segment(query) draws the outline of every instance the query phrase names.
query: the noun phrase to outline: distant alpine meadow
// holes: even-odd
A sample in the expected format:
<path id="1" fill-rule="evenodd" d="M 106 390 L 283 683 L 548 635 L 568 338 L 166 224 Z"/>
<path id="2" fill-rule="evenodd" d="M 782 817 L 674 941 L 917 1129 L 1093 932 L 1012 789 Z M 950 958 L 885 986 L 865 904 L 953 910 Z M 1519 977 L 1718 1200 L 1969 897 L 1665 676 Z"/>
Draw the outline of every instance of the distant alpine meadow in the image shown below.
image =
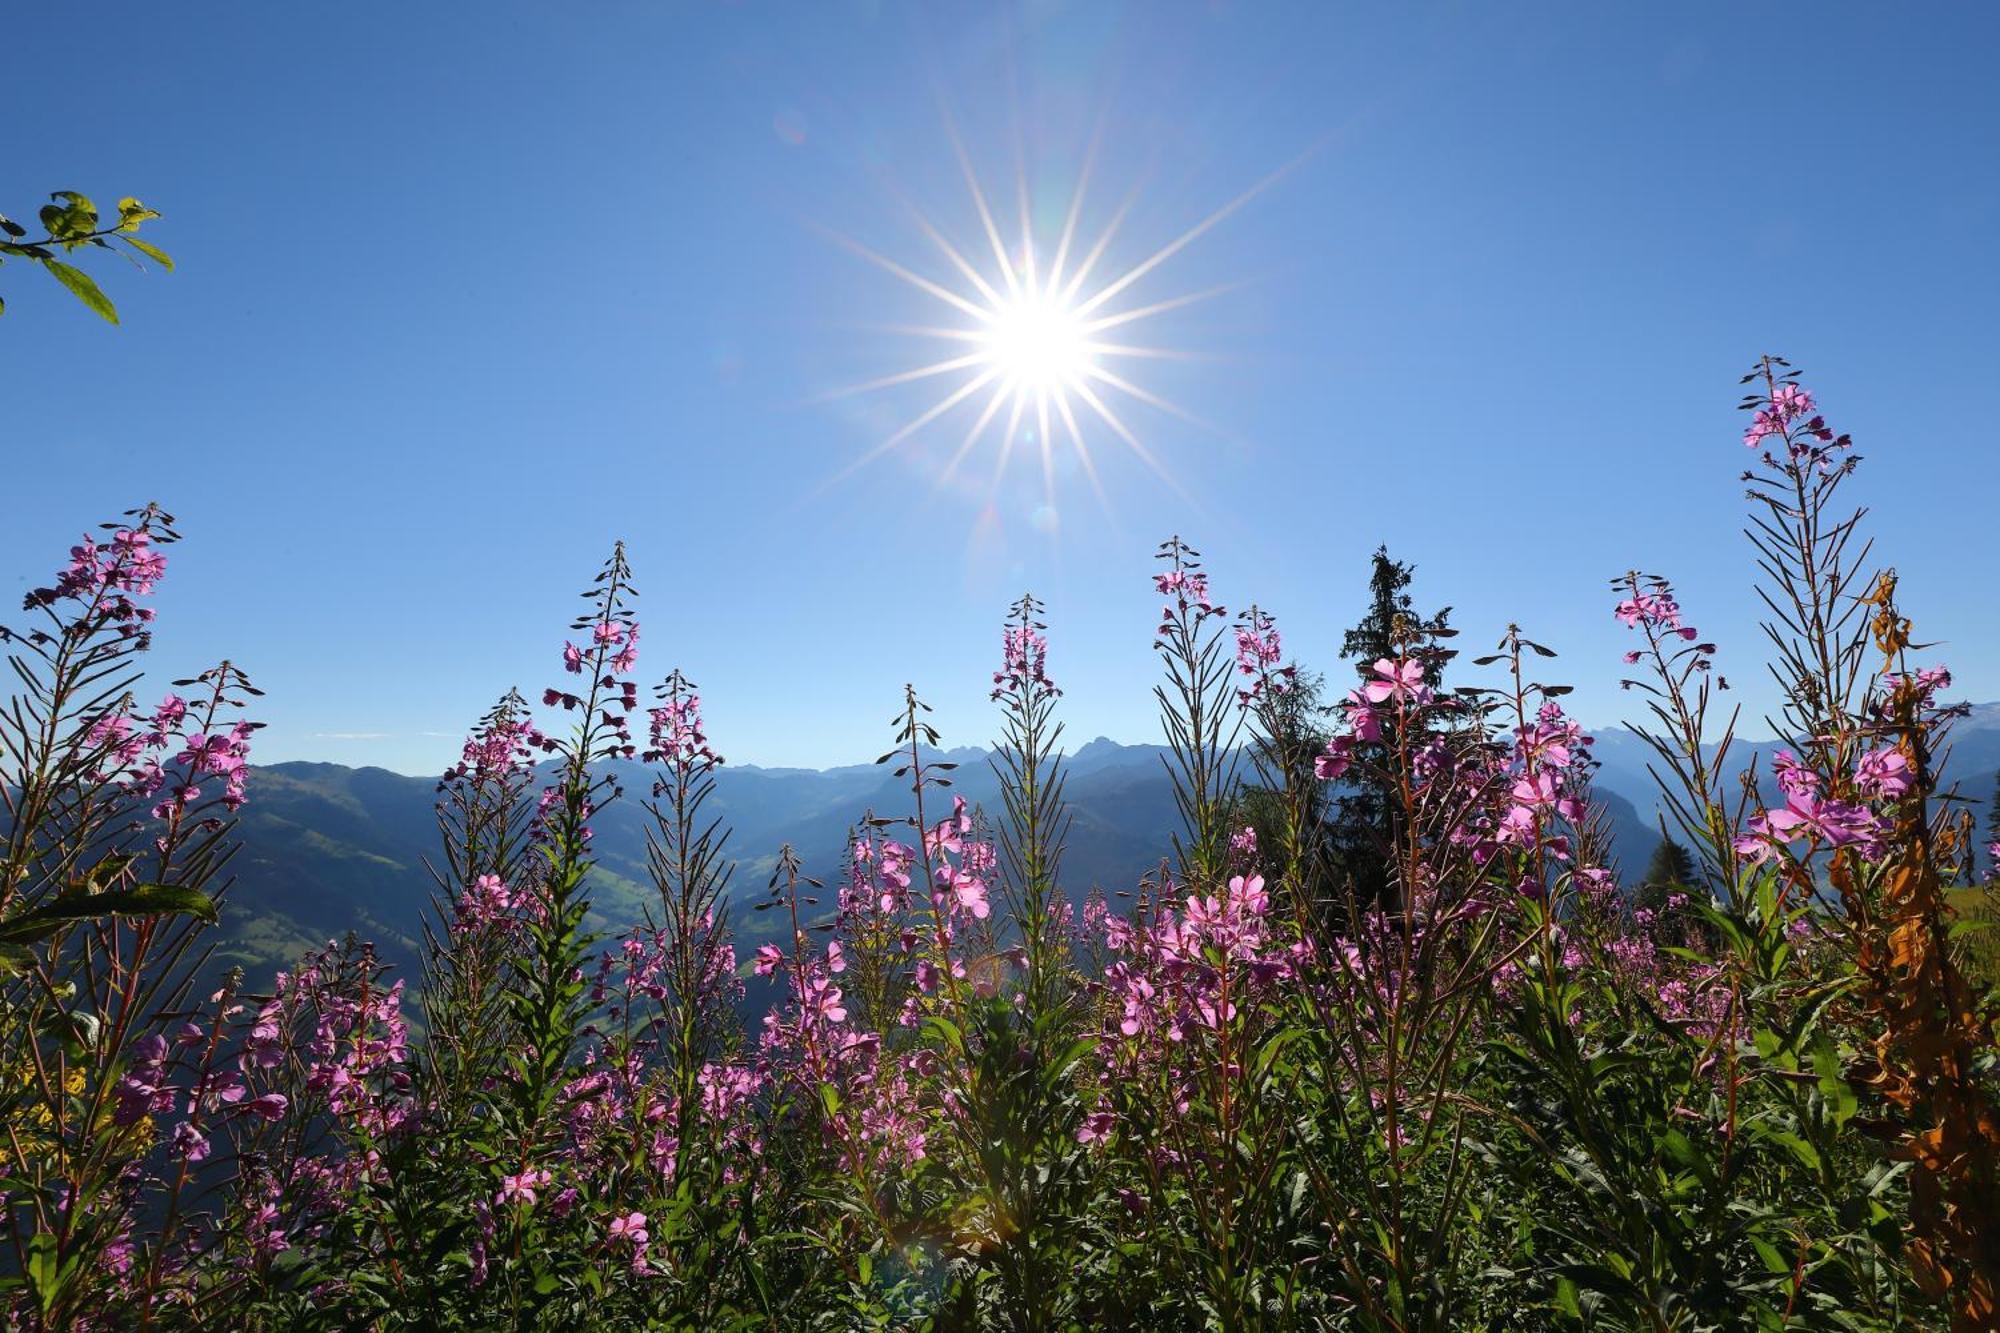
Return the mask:
<path id="1" fill-rule="evenodd" d="M 1746 741 L 1710 641 L 1661 573 L 1611 578 L 1602 612 L 1625 626 L 1632 723 L 1654 791 L 1594 792 L 1602 747 L 1566 714 L 1552 650 L 1515 625 L 1467 653 L 1445 616 L 1418 613 L 1404 568 L 1378 557 L 1375 610 L 1347 639 L 1360 674 L 1336 685 L 1286 656 L 1274 608 L 1242 605 L 1178 536 L 1157 552 L 1160 745 L 1114 784 L 1065 741 L 1059 654 L 1034 596 L 1004 612 L 991 688 L 997 734 L 985 752 L 947 751 L 916 688 L 903 687 L 878 770 L 780 818 L 728 797 L 694 682 L 675 669 L 646 689 L 633 570 L 615 547 L 536 688 L 500 692 L 432 793 L 436 821 L 367 842 L 409 795 L 391 776 L 252 769 L 260 694 L 234 663 L 166 683 L 142 672 L 176 521 L 151 504 L 84 536 L 3 636 L 15 677 L 0 720 L 0 1110 L 0 1306 L 7 1329 L 1639 1330 L 2000 1329 L 2000 1005 L 1992 822 L 1943 775 L 1962 718 L 1849 494 L 1860 461 L 1786 361 L 1767 356 L 1745 378 L 1749 568 L 1766 642 L 1730 645 L 1731 661 L 1767 660 L 1783 702 Z M 122 236 L 153 215 L 132 202 L 112 229 L 68 203 L 8 256 L 42 264 L 108 319 L 109 303 L 56 253 Z M 804 841 L 746 846 L 723 807 Z M 259 819 L 260 790 L 323 812 Z M 403 901 L 421 862 L 428 904 Z"/>

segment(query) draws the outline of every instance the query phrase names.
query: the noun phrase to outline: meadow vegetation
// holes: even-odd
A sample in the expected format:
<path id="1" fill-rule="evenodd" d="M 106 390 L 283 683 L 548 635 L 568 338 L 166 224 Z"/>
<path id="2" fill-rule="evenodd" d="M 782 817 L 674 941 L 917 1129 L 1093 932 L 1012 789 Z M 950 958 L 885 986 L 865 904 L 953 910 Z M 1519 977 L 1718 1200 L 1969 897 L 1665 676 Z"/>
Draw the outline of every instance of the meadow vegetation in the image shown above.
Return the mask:
<path id="1" fill-rule="evenodd" d="M 1845 491 L 1859 461 L 1785 362 L 1767 357 L 1746 377 L 1748 530 L 1781 708 L 1767 723 L 1789 746 L 1770 774 L 1745 773 L 1716 655 L 1662 575 L 1620 574 L 1605 601 L 1633 637 L 1627 665 L 1686 882 L 1623 886 L 1592 802 L 1590 740 L 1566 713 L 1550 650 L 1515 625 L 1463 663 L 1445 618 L 1389 615 L 1355 689 L 1318 714 L 1268 608 L 1226 611 L 1197 552 L 1176 537 L 1159 548 L 1158 699 L 1180 817 L 1147 881 L 1084 894 L 1064 877 L 1063 727 L 1042 605 L 1026 596 L 1005 616 L 993 684 L 1002 803 L 983 810 L 957 799 L 922 698 L 905 688 L 884 760 L 907 784 L 904 810 L 859 812 L 843 876 L 822 886 L 786 850 L 768 886 L 731 883 L 736 849 L 708 806 L 717 767 L 694 684 L 676 670 L 642 694 L 638 597 L 621 547 L 595 577 L 543 690 L 499 697 L 438 787 L 437 887 L 421 975 L 391 976 L 359 939 L 314 948 L 261 992 L 205 969 L 247 783 L 257 692 L 234 664 L 147 689 L 140 671 L 174 520 L 151 505 L 84 537 L 6 637 L 17 682 L 0 720 L 0 1109 L 0 1309 L 9 1328 L 1320 1329 L 1984 1329 L 2000 1327 L 2000 1097 L 1990 893 L 1971 885 L 1977 822 L 1939 788 L 1950 675 L 1918 648 Z M 639 802 L 651 822 L 647 908 L 621 935 L 591 934 L 592 822 L 612 801 Z M 778 914 L 777 942 L 737 955 L 731 924 L 749 910 Z M 737 1017 L 746 981 L 776 996 L 758 1024 Z M 633 759 L 653 774 L 647 789 L 619 789 Z M 1366 837 L 1330 813 L 1363 803 Z"/>

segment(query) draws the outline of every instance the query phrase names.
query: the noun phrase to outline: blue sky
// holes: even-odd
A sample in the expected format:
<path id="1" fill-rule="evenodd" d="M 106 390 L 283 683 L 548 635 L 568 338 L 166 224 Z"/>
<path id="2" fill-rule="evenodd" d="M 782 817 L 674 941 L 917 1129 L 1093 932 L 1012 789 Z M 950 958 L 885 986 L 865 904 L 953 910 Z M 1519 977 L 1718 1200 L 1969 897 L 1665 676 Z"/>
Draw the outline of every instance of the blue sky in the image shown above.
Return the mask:
<path id="1" fill-rule="evenodd" d="M 1975 700 L 2000 697 L 1989 522 L 2000 466 L 1990 408 L 2000 287 L 2000 110 L 1989 71 L 2000 15 L 1984 7 L 1813 6 L 1810 18 L 1731 6 L 646 4 L 207 5 L 21 28 L 0 52 L 11 132 L 1 211 L 29 217 L 46 189 L 137 195 L 166 215 L 149 233 L 180 262 L 170 277 L 95 266 L 125 318 L 112 330 L 20 264 L 0 268 L 0 440 L 8 475 L 0 564 L 18 588 L 43 579 L 84 524 L 156 496 L 186 529 L 161 596 L 161 680 L 230 656 L 268 690 L 260 757 L 441 768 L 466 723 L 505 687 L 551 681 L 574 596 L 620 536 L 639 570 L 648 678 L 679 665 L 703 685 L 713 739 L 735 761 L 828 765 L 878 753 L 905 679 L 934 701 L 948 743 L 985 742 L 998 617 L 1024 587 L 1047 600 L 1074 733 L 1151 740 L 1151 549 L 1173 531 L 1205 549 L 1221 597 L 1276 610 L 1296 656 L 1325 664 L 1361 607 L 1367 552 L 1385 541 L 1481 649 L 1513 618 L 1556 648 L 1584 720 L 1603 726 L 1627 713 L 1605 580 L 1632 565 L 1671 574 L 1753 709 L 1761 673 L 1741 506 L 1736 376 L 1765 350 L 1791 357 L 1868 460 L 1855 487 L 1919 625 Z M 882 327 L 956 315 L 836 240 L 842 236 L 936 279 L 951 275 L 908 207 L 969 248 L 980 241 L 947 124 L 1010 219 L 1016 162 L 1048 244 L 1099 134 L 1083 235 L 1132 197 L 1103 274 L 1127 270 L 1287 164 L 1280 177 L 1131 285 L 1129 305 L 1225 289 L 1145 323 L 1146 342 L 1197 356 L 1132 363 L 1132 378 L 1196 421 L 1125 398 L 1117 409 L 1172 482 L 1105 430 L 1081 422 L 1109 504 L 1100 504 L 1064 440 L 1045 479 L 1031 421 L 1000 471 L 995 428 L 940 486 L 978 399 L 851 472 L 951 380 L 840 397 L 837 390 L 936 359 L 925 343 Z"/>

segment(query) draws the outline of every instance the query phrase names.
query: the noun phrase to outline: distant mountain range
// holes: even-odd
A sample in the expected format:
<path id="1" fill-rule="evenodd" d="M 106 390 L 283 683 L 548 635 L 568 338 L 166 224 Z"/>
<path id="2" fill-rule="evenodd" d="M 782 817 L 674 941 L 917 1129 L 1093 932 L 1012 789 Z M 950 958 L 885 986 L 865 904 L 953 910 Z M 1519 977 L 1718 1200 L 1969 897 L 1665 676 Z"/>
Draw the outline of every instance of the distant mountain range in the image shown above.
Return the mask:
<path id="1" fill-rule="evenodd" d="M 436 855 L 435 781 L 374 768 L 298 762 L 255 769 L 239 832 L 244 847 L 230 867 L 236 879 L 225 902 L 217 962 L 244 964 L 254 986 L 303 950 L 351 931 L 376 942 L 385 959 L 411 975 L 432 886 L 425 859 Z M 736 863 L 731 892 L 738 935 L 750 941 L 770 933 L 776 920 L 747 910 L 763 892 L 782 845 L 794 846 L 810 875 L 831 882 L 838 873 L 851 828 L 867 814 L 907 814 L 909 791 L 889 765 L 864 764 L 821 770 L 732 766 L 720 770 L 710 809 L 732 830 L 728 848 Z M 1095 885 L 1110 893 L 1130 889 L 1168 853 L 1178 820 L 1159 745 L 1123 745 L 1099 737 L 1066 756 L 1067 793 L 1074 821 L 1063 865 L 1064 883 L 1078 897 Z M 1652 753 L 1634 733 L 1614 730 L 1596 734 L 1597 789 L 1624 872 L 1636 878 L 1658 841 L 1659 801 L 1647 767 Z M 599 865 L 593 890 L 598 927 L 616 931 L 637 920 L 652 891 L 646 882 L 643 796 L 650 782 L 634 771 L 625 797 L 600 815 L 593 834 Z M 2000 704 L 1985 704 L 1955 726 L 1947 770 L 1983 821 L 2000 764 Z M 999 786 L 985 750 L 967 747 L 940 756 L 955 764 L 952 790 L 992 812 L 999 809 Z M 1768 775 L 1775 742 L 1741 743 L 1741 760 L 1757 754 L 1759 771 Z"/>

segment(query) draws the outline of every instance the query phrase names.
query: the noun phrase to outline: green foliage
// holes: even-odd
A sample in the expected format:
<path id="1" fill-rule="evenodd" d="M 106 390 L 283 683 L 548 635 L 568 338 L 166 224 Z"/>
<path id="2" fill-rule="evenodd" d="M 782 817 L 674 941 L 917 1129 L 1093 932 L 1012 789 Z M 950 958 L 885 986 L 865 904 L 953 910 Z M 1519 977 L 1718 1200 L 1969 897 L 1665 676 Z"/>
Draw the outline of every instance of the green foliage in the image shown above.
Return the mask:
<path id="1" fill-rule="evenodd" d="M 1524 1215 L 1541 1270 L 1531 1289 L 1552 1323 L 1594 1329 L 1731 1328 L 1749 1314 L 1757 1327 L 1900 1328 L 1915 1292 L 1897 1261 L 1902 1207 L 1900 1168 L 1851 1126 L 1860 1103 L 1841 1074 L 1854 1049 L 1829 1020 L 1852 976 L 1851 965 L 1829 954 L 1801 960 L 1795 941 L 1806 910 L 1782 907 L 1772 876 L 1746 891 L 1743 911 L 1702 910 L 1710 934 L 1723 941 L 1727 965 L 1716 1025 L 1666 1021 L 1645 1000 L 1604 985 L 1598 968 L 1571 965 L 1550 930 L 1526 961 L 1504 1025 L 1490 1047 L 1500 1093 L 1482 1150 L 1535 1205 Z"/>
<path id="2" fill-rule="evenodd" d="M 30 229 L 0 214 L 0 263 L 12 258 L 40 265 L 87 308 L 114 325 L 120 321 L 115 307 L 90 275 L 59 257 L 91 248 L 113 250 L 122 245 L 132 253 L 125 256 L 140 268 L 146 259 L 171 272 L 174 266 L 170 257 L 156 245 L 135 235 L 143 224 L 161 216 L 131 197 L 119 200 L 115 222 L 101 219 L 96 205 L 88 197 L 73 191 L 56 191 L 38 213 L 43 235 L 31 236 Z M 0 298 L 0 314 L 5 312 L 5 300 Z"/>

